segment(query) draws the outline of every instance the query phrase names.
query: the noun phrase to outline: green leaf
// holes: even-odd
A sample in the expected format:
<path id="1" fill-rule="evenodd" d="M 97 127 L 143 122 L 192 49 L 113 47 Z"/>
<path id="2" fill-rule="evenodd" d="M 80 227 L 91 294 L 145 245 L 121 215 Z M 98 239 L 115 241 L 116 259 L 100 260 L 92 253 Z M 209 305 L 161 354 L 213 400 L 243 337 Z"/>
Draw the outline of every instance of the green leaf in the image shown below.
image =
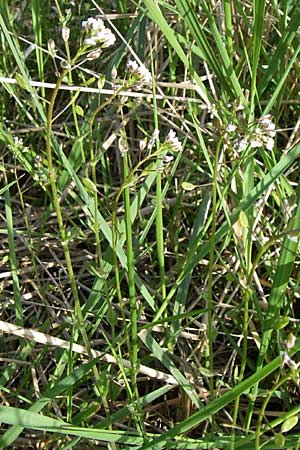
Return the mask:
<path id="1" fill-rule="evenodd" d="M 191 64 L 185 52 L 181 46 L 173 29 L 169 25 L 165 19 L 161 11 L 158 6 L 157 2 L 153 0 L 144 0 L 146 14 L 158 25 L 167 40 L 183 63 L 189 72 L 191 78 L 195 80 L 199 88 L 198 92 L 206 104 L 210 104 L 209 98 L 210 94 L 208 93 L 206 88 L 200 77 L 197 72 Z"/>
<path id="2" fill-rule="evenodd" d="M 97 192 L 97 189 L 94 183 L 88 178 L 82 178 L 82 182 L 87 191 L 87 192 L 92 193 Z"/>
<path id="3" fill-rule="evenodd" d="M 183 190 L 188 191 L 192 191 L 197 188 L 197 185 L 195 185 L 189 182 L 183 182 L 182 185 Z"/>
<path id="4" fill-rule="evenodd" d="M 289 418 L 285 421 L 284 421 L 281 427 L 281 432 L 284 433 L 288 432 L 296 426 L 298 422 L 298 417 L 296 416 L 294 416 Z"/>
<path id="5" fill-rule="evenodd" d="M 0 190 L 0 195 L 4 194 L 10 187 L 16 183 L 16 181 L 12 181 L 12 182 L 8 184 L 1 189 Z"/>
<path id="6" fill-rule="evenodd" d="M 285 328 L 289 323 L 290 322 L 289 317 L 278 317 L 280 318 L 276 319 L 275 320 L 273 323 L 273 329 L 277 329 L 277 330 Z"/>
<path id="7" fill-rule="evenodd" d="M 76 105 L 75 108 L 76 113 L 80 116 L 82 117 L 84 116 L 84 112 L 82 107 L 80 105 Z"/>
<path id="8" fill-rule="evenodd" d="M 31 91 L 31 89 L 27 82 L 21 74 L 17 73 L 16 73 L 15 77 L 18 85 L 23 89 L 29 92 Z"/>
<path id="9" fill-rule="evenodd" d="M 135 434 L 131 434 L 125 431 L 120 431 L 102 430 L 94 428 L 86 428 L 72 425 L 55 418 L 46 416 L 19 408 L 3 406 L 0 406 L 0 422 L 7 424 L 15 425 L 33 429 L 45 431 L 53 433 L 68 434 L 83 437 L 81 438 L 94 439 L 109 442 L 117 442 L 125 444 L 133 444 L 142 445 L 143 439 Z"/>
<path id="10" fill-rule="evenodd" d="M 239 219 L 240 223 L 243 228 L 247 228 L 248 226 L 248 221 L 247 214 L 242 210 L 239 215 Z"/>
<path id="11" fill-rule="evenodd" d="M 276 445 L 281 448 L 282 447 L 284 446 L 285 441 L 285 437 L 280 433 L 276 433 L 274 437 L 274 441 L 275 445 Z"/>

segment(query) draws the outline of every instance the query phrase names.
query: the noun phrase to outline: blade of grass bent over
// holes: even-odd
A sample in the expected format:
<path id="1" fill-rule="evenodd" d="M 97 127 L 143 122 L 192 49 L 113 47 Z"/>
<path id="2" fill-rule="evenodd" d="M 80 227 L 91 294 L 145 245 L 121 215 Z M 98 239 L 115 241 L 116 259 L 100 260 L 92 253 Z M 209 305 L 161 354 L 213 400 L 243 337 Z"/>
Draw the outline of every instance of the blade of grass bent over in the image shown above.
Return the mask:
<path id="1" fill-rule="evenodd" d="M 47 389 L 44 393 L 28 410 L 29 411 L 37 413 L 41 411 L 53 398 L 60 395 L 64 392 L 71 386 L 72 386 L 83 378 L 97 362 L 97 359 L 94 360 L 82 365 L 71 374 L 56 383 L 54 387 Z M 0 437 L 0 450 L 6 448 L 14 442 L 24 429 L 25 428 L 19 425 L 14 425 L 9 429 L 2 435 Z"/>
<path id="2" fill-rule="evenodd" d="M 251 376 L 224 394 L 219 398 L 210 403 L 202 409 L 161 435 L 161 436 L 142 446 L 141 450 L 151 449 L 152 448 L 159 449 L 164 448 L 168 441 L 179 436 L 180 435 L 188 432 L 213 415 L 247 391 L 253 386 L 258 383 L 271 374 L 281 365 L 281 357 L 278 357 L 264 367 L 259 369 Z M 300 348 L 300 343 L 293 349 L 292 354 L 295 354 Z"/>

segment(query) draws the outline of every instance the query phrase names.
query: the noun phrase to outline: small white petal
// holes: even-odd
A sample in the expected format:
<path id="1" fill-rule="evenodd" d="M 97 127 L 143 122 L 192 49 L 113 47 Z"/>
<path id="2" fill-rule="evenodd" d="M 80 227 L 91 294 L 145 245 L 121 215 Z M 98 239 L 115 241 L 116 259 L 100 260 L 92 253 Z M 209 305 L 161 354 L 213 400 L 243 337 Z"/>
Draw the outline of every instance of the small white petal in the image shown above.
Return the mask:
<path id="1" fill-rule="evenodd" d="M 170 155 L 166 155 L 162 158 L 163 160 L 163 162 L 168 163 L 169 163 L 174 160 L 174 157 Z"/>
<path id="2" fill-rule="evenodd" d="M 99 58 L 100 54 L 101 54 L 101 50 L 100 49 L 98 50 L 93 51 L 89 53 L 88 52 L 87 59 L 90 60 L 91 60 Z"/>
<path id="3" fill-rule="evenodd" d="M 232 123 L 228 124 L 228 125 L 226 129 L 227 132 L 234 132 L 236 130 L 237 126 L 235 124 Z"/>
<path id="4" fill-rule="evenodd" d="M 250 146 L 253 148 L 258 148 L 262 146 L 262 142 L 260 140 L 256 139 L 251 139 L 250 142 Z"/>
<path id="5" fill-rule="evenodd" d="M 84 46 L 93 46 L 97 44 L 97 41 L 93 38 L 86 38 L 83 43 Z"/>
<path id="6" fill-rule="evenodd" d="M 63 26 L 62 29 L 62 37 L 65 43 L 66 42 L 69 40 L 70 32 L 70 28 L 66 27 L 68 26 Z"/>
<path id="7" fill-rule="evenodd" d="M 271 150 L 269 151 L 273 150 L 275 142 L 273 138 L 272 137 L 268 137 L 270 138 L 267 138 L 267 140 L 265 144 L 266 149 Z"/>

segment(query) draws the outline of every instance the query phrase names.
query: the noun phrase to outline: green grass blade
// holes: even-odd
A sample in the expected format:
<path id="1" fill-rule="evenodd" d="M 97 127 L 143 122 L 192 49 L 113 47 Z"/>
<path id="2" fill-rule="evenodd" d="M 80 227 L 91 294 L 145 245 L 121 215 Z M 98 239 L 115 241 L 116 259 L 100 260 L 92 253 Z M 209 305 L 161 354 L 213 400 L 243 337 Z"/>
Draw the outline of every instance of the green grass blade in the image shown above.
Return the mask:
<path id="1" fill-rule="evenodd" d="M 230 58 L 223 43 L 223 39 L 220 35 L 213 16 L 206 7 L 204 2 L 203 6 L 206 11 L 206 14 L 210 28 L 211 34 L 220 56 L 220 61 L 217 60 L 216 54 L 206 37 L 207 33 L 201 26 L 194 10 L 189 0 L 176 0 L 176 4 L 180 15 L 186 23 L 188 28 L 191 32 L 197 44 L 204 56 L 212 72 L 216 75 L 224 90 L 231 99 L 233 92 L 236 97 L 240 98 L 242 103 L 246 106 L 244 95 L 239 82 L 233 69 Z M 230 84 L 228 84 L 228 80 L 230 80 Z"/>
<path id="2" fill-rule="evenodd" d="M 152 0 L 143 0 L 147 8 L 147 13 L 155 23 L 159 26 L 170 45 L 173 47 L 178 56 L 189 71 L 191 78 L 195 80 L 199 87 L 199 92 L 202 98 L 206 104 L 210 103 L 208 94 L 206 88 L 198 75 L 195 70 L 192 66 L 187 57 L 184 51 L 178 41 L 175 33 L 166 21 L 157 3 Z"/>
<path id="3" fill-rule="evenodd" d="M 199 410 L 202 406 L 198 396 L 195 390 L 190 383 L 186 378 L 178 369 L 174 363 L 168 355 L 166 351 L 163 350 L 159 344 L 155 341 L 150 332 L 144 330 L 139 333 L 139 337 L 148 348 L 158 361 L 161 361 L 162 363 L 170 372 L 178 382 L 179 386 L 184 390 L 193 403 Z"/>
<path id="4" fill-rule="evenodd" d="M 117 442 L 122 444 L 135 445 L 142 443 L 142 438 L 134 434 L 124 431 L 119 431 L 99 430 L 92 428 L 77 427 L 60 420 L 32 412 L 19 408 L 4 406 L 0 406 L 0 421 L 7 424 L 15 425 L 36 430 L 44 431 L 46 430 L 51 433 L 55 433 L 78 436 L 89 439 L 93 439 L 106 442 Z"/>
<path id="5" fill-rule="evenodd" d="M 17 260 L 15 246 L 15 236 L 13 224 L 12 207 L 10 193 L 9 189 L 6 189 L 4 194 L 5 202 L 5 211 L 7 228 L 9 249 L 9 256 L 11 272 L 13 283 L 14 305 L 16 317 L 16 324 L 23 326 L 23 310 L 22 306 L 20 286 L 18 272 Z"/>
<path id="6" fill-rule="evenodd" d="M 45 391 L 45 393 L 30 407 L 28 411 L 36 413 L 40 412 L 43 408 L 47 406 L 51 400 L 67 391 L 68 387 L 74 386 L 74 384 L 78 382 L 90 371 L 92 367 L 96 364 L 97 360 L 96 359 L 81 366 L 68 376 L 59 381 L 51 388 Z M 15 425 L 3 433 L 0 437 L 0 450 L 6 448 L 14 442 L 24 429 L 21 425 Z"/>
<path id="7" fill-rule="evenodd" d="M 205 420 L 215 414 L 225 406 L 233 401 L 242 394 L 248 391 L 253 386 L 261 381 L 274 372 L 281 364 L 281 358 L 278 357 L 264 367 L 258 370 L 251 376 L 236 386 L 219 398 L 210 403 L 202 409 L 180 423 L 170 430 L 164 433 L 158 438 L 154 440 L 149 444 L 143 445 L 141 449 L 144 450 L 152 448 L 154 445 L 156 449 L 164 448 L 169 439 L 172 439 L 181 434 L 186 433 Z M 294 349 L 294 353 L 300 349 L 299 345 Z"/>

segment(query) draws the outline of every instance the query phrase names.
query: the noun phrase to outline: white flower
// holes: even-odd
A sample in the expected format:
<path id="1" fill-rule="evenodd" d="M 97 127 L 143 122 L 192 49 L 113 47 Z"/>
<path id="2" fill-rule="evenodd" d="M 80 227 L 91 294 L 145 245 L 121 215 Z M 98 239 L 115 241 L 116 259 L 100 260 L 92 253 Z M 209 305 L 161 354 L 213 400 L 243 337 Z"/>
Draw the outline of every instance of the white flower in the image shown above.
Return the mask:
<path id="1" fill-rule="evenodd" d="M 138 72 L 140 76 L 142 82 L 145 83 L 150 83 L 152 79 L 152 77 L 150 71 L 143 65 L 139 68 Z"/>
<path id="2" fill-rule="evenodd" d="M 274 123 L 270 123 L 266 128 L 266 130 L 267 134 L 271 137 L 275 137 L 276 133 L 275 129 L 275 125 Z"/>
<path id="3" fill-rule="evenodd" d="M 275 129 L 276 129 L 275 125 L 272 121 L 272 117 L 269 113 L 268 115 L 262 116 L 258 121 L 259 124 L 261 125 L 264 132 L 266 134 L 270 137 L 275 137 L 276 133 Z"/>
<path id="4" fill-rule="evenodd" d="M 265 126 L 266 130 L 270 131 L 274 131 L 275 129 L 275 124 L 272 122 L 270 122 L 266 127 Z"/>
<path id="5" fill-rule="evenodd" d="M 182 145 L 180 141 L 178 139 L 174 130 L 171 129 L 168 134 L 166 138 L 166 143 L 168 143 L 172 149 L 176 152 L 178 152 L 182 150 Z"/>
<path id="6" fill-rule="evenodd" d="M 128 71 L 132 73 L 136 73 L 137 72 L 139 67 L 136 61 L 134 60 L 130 60 L 128 61 L 126 66 Z"/>
<path id="7" fill-rule="evenodd" d="M 119 141 L 118 142 L 119 150 L 122 157 L 124 157 L 124 155 L 128 150 L 128 145 L 127 141 L 124 137 L 120 137 Z"/>
<path id="8" fill-rule="evenodd" d="M 210 104 L 207 109 L 208 113 L 210 114 L 210 118 L 213 119 L 214 117 L 219 118 L 218 112 L 216 104 Z"/>
<path id="9" fill-rule="evenodd" d="M 92 17 L 89 17 L 87 20 L 82 22 L 82 27 L 84 30 L 84 31 L 88 32 L 88 31 L 96 33 L 103 30 L 105 28 L 102 19 L 96 19 Z"/>
<path id="10" fill-rule="evenodd" d="M 142 151 L 146 148 L 147 144 L 147 140 L 145 139 L 139 141 L 139 145 L 140 151 Z"/>
<path id="11" fill-rule="evenodd" d="M 234 132 L 236 130 L 237 126 L 235 124 L 231 123 L 229 123 L 226 129 L 226 131 L 230 133 L 230 132 Z"/>
<path id="12" fill-rule="evenodd" d="M 257 138 L 253 138 L 251 139 L 250 140 L 250 146 L 253 148 L 258 148 L 262 146 L 262 142 L 258 139 Z"/>
<path id="13" fill-rule="evenodd" d="M 83 41 L 83 45 L 86 46 L 90 46 L 88 45 L 93 46 L 97 44 L 97 43 L 95 39 L 96 38 L 87 38 Z"/>
<path id="14" fill-rule="evenodd" d="M 242 151 L 246 150 L 246 149 L 248 145 L 248 141 L 246 137 L 244 137 L 240 140 L 237 139 L 235 142 L 235 146 L 236 146 L 238 151 Z"/>
<path id="15" fill-rule="evenodd" d="M 114 34 L 112 33 L 110 29 L 106 28 L 105 29 L 102 33 L 97 35 L 97 37 L 99 40 L 99 42 L 102 42 L 102 47 L 105 48 L 106 48 L 115 44 L 116 38 Z"/>
<path id="16" fill-rule="evenodd" d="M 272 137 L 268 137 L 265 143 L 265 145 L 266 149 L 271 151 L 272 150 L 273 150 L 275 142 L 273 138 Z"/>
<path id="17" fill-rule="evenodd" d="M 90 60 L 96 59 L 100 56 L 101 52 L 101 50 L 99 49 L 94 51 L 93 51 L 87 54 L 87 59 Z"/>
<path id="18" fill-rule="evenodd" d="M 69 40 L 70 32 L 70 28 L 66 27 L 68 26 L 63 26 L 62 29 L 62 37 L 65 43 L 66 42 Z"/>
<path id="19" fill-rule="evenodd" d="M 137 62 L 135 61 L 129 60 L 126 67 L 130 74 L 134 75 L 137 77 L 137 81 L 141 83 L 150 83 L 152 79 L 152 77 L 150 71 L 143 65 L 139 66 Z"/>
<path id="20" fill-rule="evenodd" d="M 117 39 L 110 29 L 105 27 L 102 19 L 96 19 L 91 17 L 82 22 L 82 27 L 86 34 L 86 38 L 84 40 L 83 45 L 88 46 L 94 46 L 98 44 L 101 44 L 103 48 L 106 48 L 113 45 Z"/>
<path id="21" fill-rule="evenodd" d="M 152 139 L 156 140 L 157 139 L 158 139 L 160 132 L 160 130 L 155 128 L 152 135 Z"/>
<path id="22" fill-rule="evenodd" d="M 19 136 L 14 136 L 13 139 L 13 143 L 12 147 L 11 145 L 9 146 L 15 150 L 22 151 L 22 153 L 27 153 L 29 151 L 29 147 L 25 146 L 24 145 L 23 139 L 18 137 Z"/>
<path id="23" fill-rule="evenodd" d="M 19 136 L 15 136 L 13 137 L 14 145 L 17 146 L 23 146 L 23 139 L 18 137 Z"/>
<path id="24" fill-rule="evenodd" d="M 258 120 L 259 123 L 264 126 L 267 126 L 272 123 L 272 118 L 271 114 L 266 114 L 268 115 L 263 116 L 259 119 Z"/>
<path id="25" fill-rule="evenodd" d="M 148 144 L 148 150 L 151 150 L 155 142 L 159 137 L 159 135 L 160 131 L 158 129 L 154 129 L 154 130 Z"/>
<path id="26" fill-rule="evenodd" d="M 164 155 L 162 159 L 164 163 L 168 163 L 167 164 L 174 160 L 174 157 L 170 155 Z"/>

